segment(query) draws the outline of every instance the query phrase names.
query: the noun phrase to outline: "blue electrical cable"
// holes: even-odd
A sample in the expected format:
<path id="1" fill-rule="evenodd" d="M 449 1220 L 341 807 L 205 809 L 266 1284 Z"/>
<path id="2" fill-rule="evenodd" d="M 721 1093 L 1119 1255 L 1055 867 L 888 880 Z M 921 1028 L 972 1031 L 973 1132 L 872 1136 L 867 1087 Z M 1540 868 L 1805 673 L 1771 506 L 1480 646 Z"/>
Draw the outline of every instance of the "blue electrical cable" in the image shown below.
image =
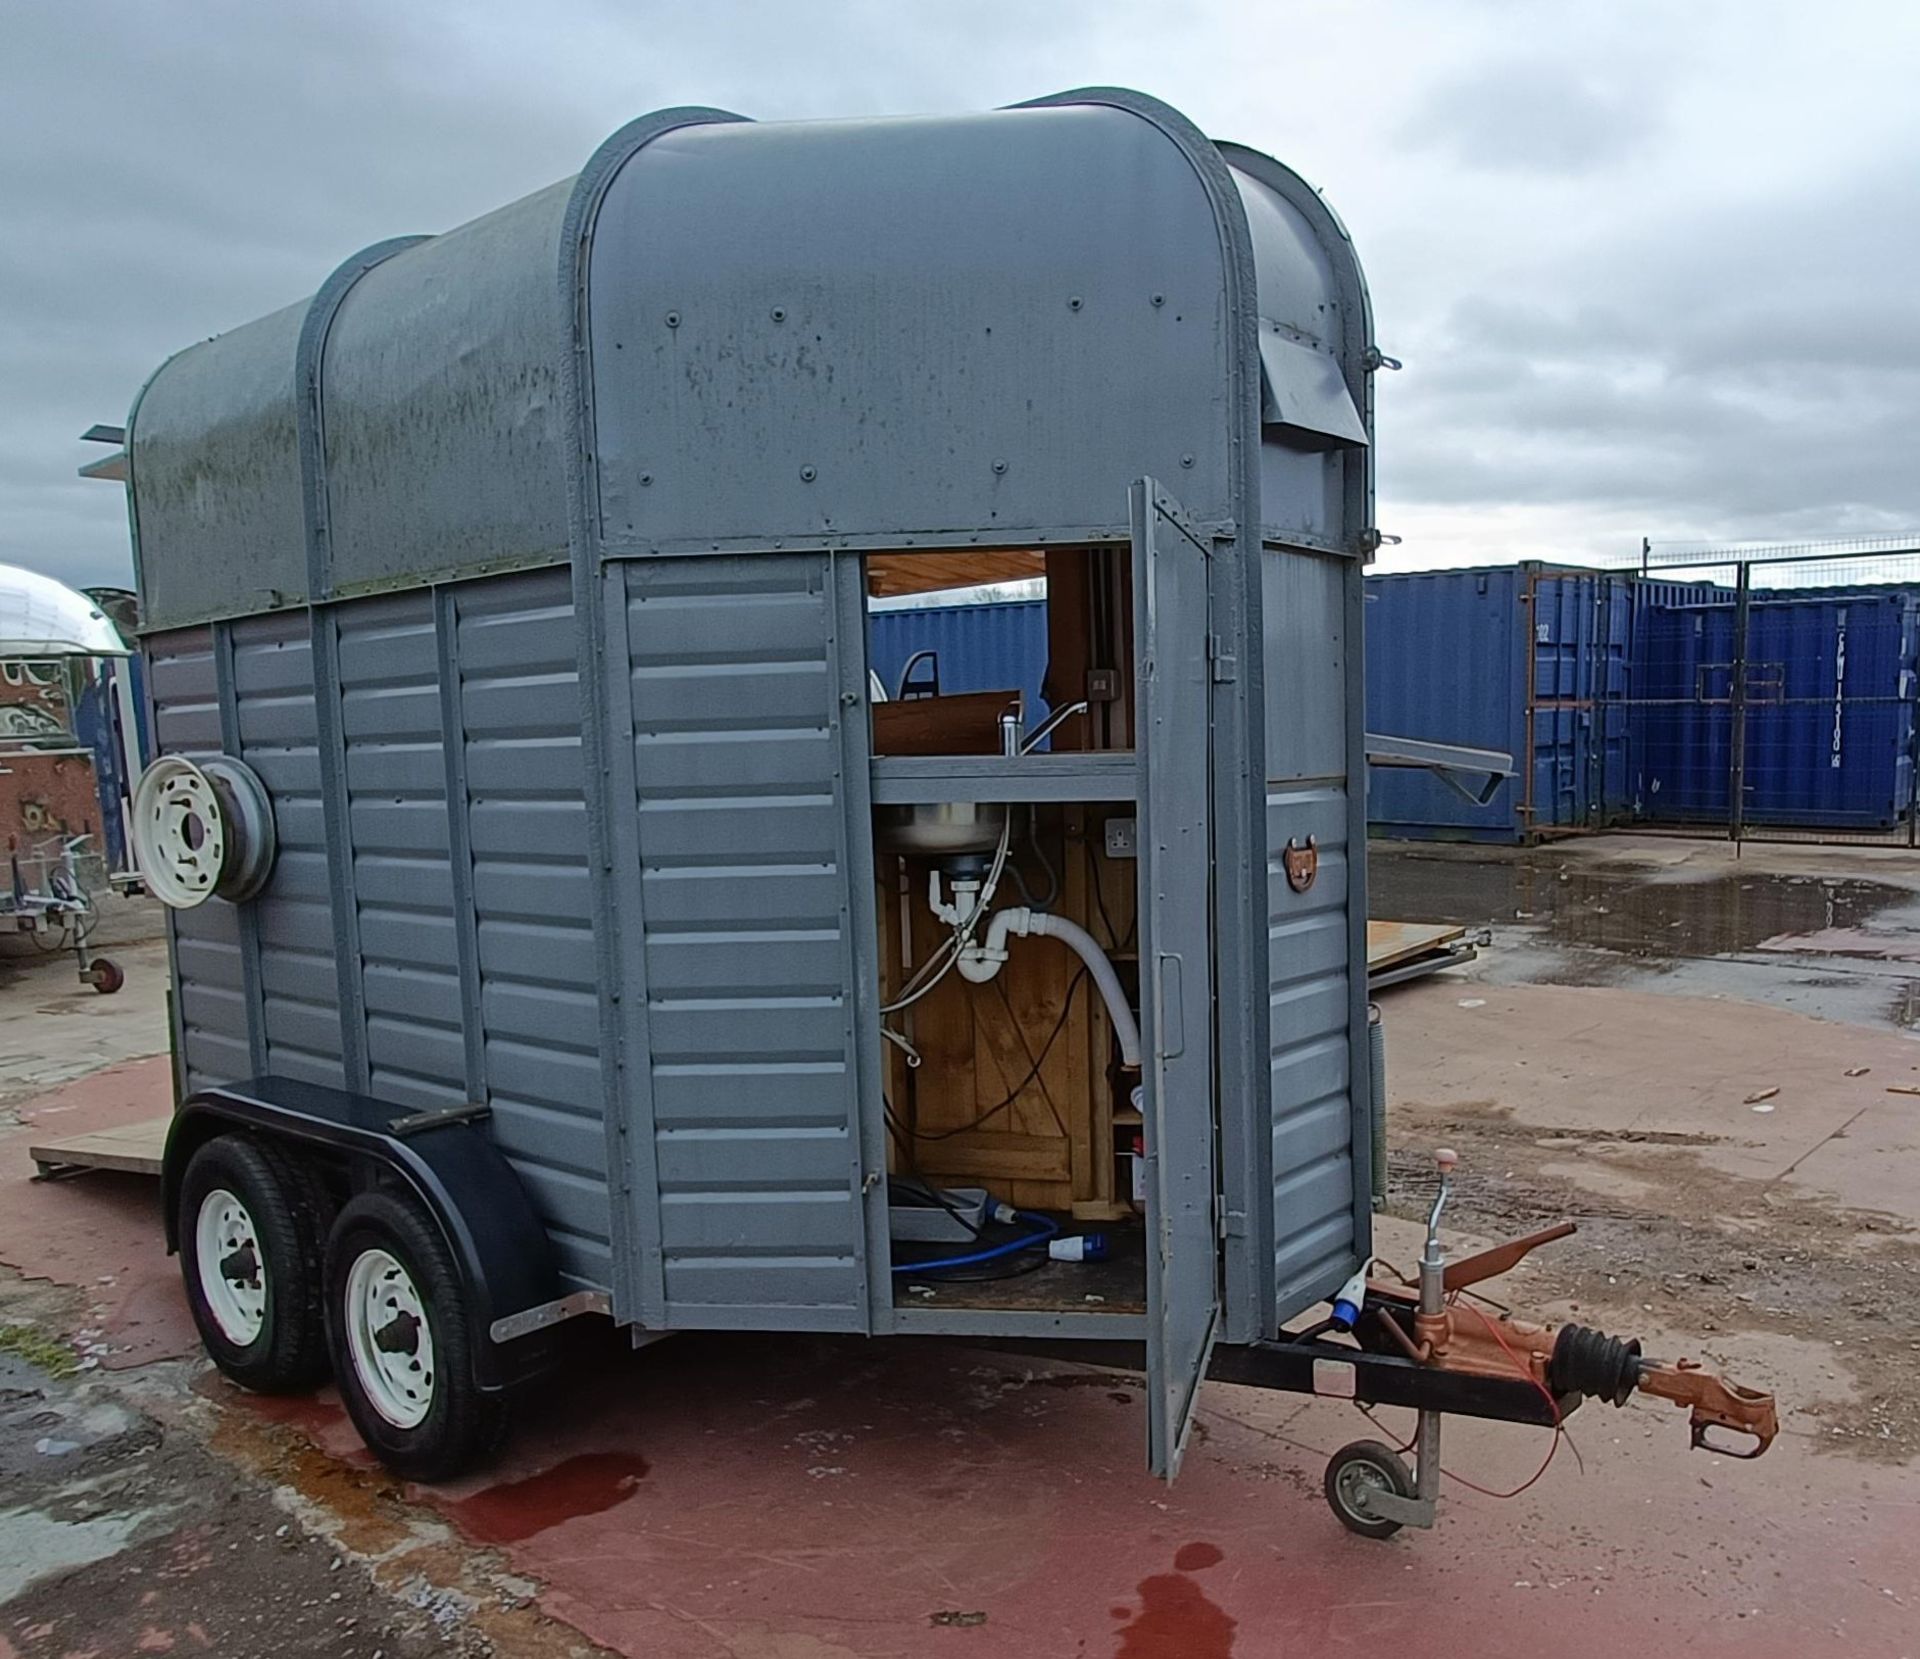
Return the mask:
<path id="1" fill-rule="evenodd" d="M 894 1263 L 891 1269 L 894 1274 L 913 1273 L 927 1274 L 994 1261 L 1049 1242 L 1061 1233 L 1061 1226 L 1050 1217 L 1037 1212 L 1015 1211 L 1017 1218 L 1035 1225 L 1038 1231 L 987 1249 L 955 1257 L 942 1257 L 910 1263 Z"/>

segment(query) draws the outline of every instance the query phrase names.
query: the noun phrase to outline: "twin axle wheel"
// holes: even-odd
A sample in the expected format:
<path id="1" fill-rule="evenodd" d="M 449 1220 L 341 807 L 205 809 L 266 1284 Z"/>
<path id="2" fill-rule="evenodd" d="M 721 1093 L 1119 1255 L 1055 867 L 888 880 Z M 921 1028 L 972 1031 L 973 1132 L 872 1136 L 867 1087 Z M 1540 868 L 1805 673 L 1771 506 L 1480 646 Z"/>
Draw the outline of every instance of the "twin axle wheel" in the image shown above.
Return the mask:
<path id="1" fill-rule="evenodd" d="M 384 1191 L 361 1192 L 333 1213 L 330 1198 L 310 1165 L 278 1145 L 234 1132 L 213 1139 L 194 1152 L 181 1181 L 178 1238 L 189 1303 L 206 1350 L 224 1375 L 252 1392 L 303 1393 L 333 1375 L 353 1424 L 371 1450 L 394 1472 L 420 1480 L 447 1479 L 498 1448 L 506 1426 L 506 1399 L 479 1389 L 473 1375 L 473 1333 L 455 1267 L 436 1226 L 413 1202 Z"/>
<path id="2" fill-rule="evenodd" d="M 437 1227 L 413 1202 L 376 1190 L 351 1199 L 333 1222 L 326 1247 L 325 1270 L 328 1346 L 344 1405 L 366 1445 L 393 1471 L 422 1481 L 448 1478 L 498 1449 L 506 1428 L 506 1397 L 480 1390 L 474 1380 L 472 1328 L 456 1269 Z"/>

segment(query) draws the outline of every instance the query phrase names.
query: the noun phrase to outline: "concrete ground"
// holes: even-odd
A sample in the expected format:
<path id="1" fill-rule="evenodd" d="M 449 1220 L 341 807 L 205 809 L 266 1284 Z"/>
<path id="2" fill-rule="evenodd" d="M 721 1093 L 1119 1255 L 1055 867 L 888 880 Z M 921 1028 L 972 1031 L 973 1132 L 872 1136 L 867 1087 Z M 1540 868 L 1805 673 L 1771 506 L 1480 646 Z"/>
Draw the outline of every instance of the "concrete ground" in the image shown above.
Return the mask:
<path id="1" fill-rule="evenodd" d="M 532 1401 L 500 1467 L 439 1491 L 401 1486 L 371 1465 L 331 1397 L 268 1403 L 236 1395 L 198 1360 L 173 1266 L 161 1253 L 150 1185 L 113 1176 L 31 1185 L 23 1149 L 33 1126 L 86 1129 L 146 1116 L 164 1103 L 163 953 L 111 1000 L 73 989 L 56 965 L 0 974 L 0 1653 L 177 1652 L 230 1654 L 627 1653 L 675 1659 L 838 1659 L 950 1654 L 1205 1659 L 1392 1649 L 1411 1655 L 1616 1655 L 1657 1643 L 1707 1655 L 1913 1655 L 1920 1590 L 1920 1095 L 1910 990 L 1920 949 L 1920 860 L 1904 853 L 1749 847 L 1613 837 L 1523 853 L 1375 846 L 1375 914 L 1490 927 L 1495 942 L 1479 964 L 1386 994 L 1395 1182 L 1381 1253 L 1408 1264 L 1436 1143 L 1462 1152 L 1458 1242 L 1493 1239 L 1574 1214 L 1582 1230 L 1490 1289 L 1515 1305 L 1646 1337 L 1651 1351 L 1699 1356 L 1781 1396 L 1786 1432 L 1759 1464 L 1686 1452 L 1684 1415 L 1650 1403 L 1582 1409 L 1538 1482 L 1507 1501 L 1450 1482 L 1440 1528 L 1373 1545 L 1341 1532 L 1317 1495 L 1327 1453 L 1374 1430 L 1348 1406 L 1209 1385 L 1184 1475 L 1170 1490 L 1144 1477 L 1139 1387 L 1126 1377 L 1019 1365 L 946 1344 L 687 1336 L 639 1353 L 584 1329 L 572 1365 Z M 1523 1484 L 1552 1447 L 1545 1432 L 1450 1424 L 1448 1469 L 1495 1493 Z"/>

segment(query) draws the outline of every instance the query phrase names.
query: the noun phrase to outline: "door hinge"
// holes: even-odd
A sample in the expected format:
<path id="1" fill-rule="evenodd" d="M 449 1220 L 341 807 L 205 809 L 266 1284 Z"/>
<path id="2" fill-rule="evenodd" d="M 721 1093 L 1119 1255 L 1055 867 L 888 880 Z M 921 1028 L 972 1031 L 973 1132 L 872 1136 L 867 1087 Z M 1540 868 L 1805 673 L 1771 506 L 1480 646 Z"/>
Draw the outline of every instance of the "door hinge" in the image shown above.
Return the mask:
<path id="1" fill-rule="evenodd" d="M 1220 635 L 1209 633 L 1207 644 L 1207 652 L 1211 665 L 1211 676 L 1213 683 L 1220 684 L 1237 682 L 1237 656 L 1226 650 Z"/>
<path id="2" fill-rule="evenodd" d="M 1248 1218 L 1245 1212 L 1227 1209 L 1223 1207 L 1220 1213 L 1219 1235 L 1223 1238 L 1243 1238 L 1248 1236 Z"/>

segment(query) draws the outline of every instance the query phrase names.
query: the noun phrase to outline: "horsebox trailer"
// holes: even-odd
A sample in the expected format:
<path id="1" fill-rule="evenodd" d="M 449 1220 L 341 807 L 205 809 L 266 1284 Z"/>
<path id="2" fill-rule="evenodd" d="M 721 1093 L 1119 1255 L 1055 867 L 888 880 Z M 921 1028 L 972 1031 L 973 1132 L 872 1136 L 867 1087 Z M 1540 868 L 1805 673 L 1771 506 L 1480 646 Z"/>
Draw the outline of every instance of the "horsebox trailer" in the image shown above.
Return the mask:
<path id="1" fill-rule="evenodd" d="M 1552 1425 L 1584 1395 L 1665 1394 L 1765 1445 L 1773 1404 L 1589 1330 L 1457 1318 L 1449 1299 L 1538 1242 L 1446 1266 L 1436 1237 L 1419 1288 L 1370 1281 L 1361 575 L 1373 547 L 1371 417 L 1376 351 L 1360 268 L 1339 220 L 1296 175 L 1133 92 L 1086 89 L 975 117 L 757 124 L 712 108 L 673 109 L 631 123 L 568 180 L 446 234 L 384 241 L 346 260 L 310 299 L 185 350 L 157 370 L 128 417 L 130 495 L 157 758 L 135 810 L 143 868 L 169 912 L 179 1101 L 164 1166 L 168 1228 L 206 1347 L 242 1385 L 290 1391 L 335 1374 L 359 1432 L 393 1469 L 435 1479 L 486 1453 L 512 1388 L 556 1361 L 570 1316 L 604 1314 L 645 1338 L 694 1328 L 960 1338 L 1145 1370 L 1148 1465 L 1173 1475 L 1203 1375 L 1420 1408 L 1418 1472 L 1375 1441 L 1339 1453 L 1327 1489 L 1345 1523 L 1376 1534 L 1432 1520 L 1442 1411 Z M 872 598 L 1039 575 L 1048 589 L 1047 720 L 1013 688 L 895 701 L 876 695 L 866 647 Z"/>

